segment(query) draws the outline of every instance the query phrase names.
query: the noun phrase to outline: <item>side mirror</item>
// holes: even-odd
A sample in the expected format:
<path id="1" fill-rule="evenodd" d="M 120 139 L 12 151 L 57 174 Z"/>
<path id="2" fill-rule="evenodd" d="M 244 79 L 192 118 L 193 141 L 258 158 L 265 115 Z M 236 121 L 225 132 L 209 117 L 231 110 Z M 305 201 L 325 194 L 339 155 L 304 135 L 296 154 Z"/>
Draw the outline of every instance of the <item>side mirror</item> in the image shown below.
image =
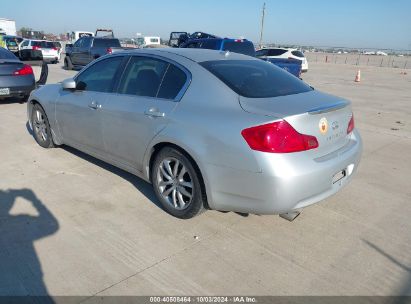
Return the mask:
<path id="1" fill-rule="evenodd" d="M 74 79 L 72 78 L 67 78 L 69 79 L 65 79 L 62 83 L 62 88 L 65 90 L 75 90 L 76 88 L 76 83 Z"/>

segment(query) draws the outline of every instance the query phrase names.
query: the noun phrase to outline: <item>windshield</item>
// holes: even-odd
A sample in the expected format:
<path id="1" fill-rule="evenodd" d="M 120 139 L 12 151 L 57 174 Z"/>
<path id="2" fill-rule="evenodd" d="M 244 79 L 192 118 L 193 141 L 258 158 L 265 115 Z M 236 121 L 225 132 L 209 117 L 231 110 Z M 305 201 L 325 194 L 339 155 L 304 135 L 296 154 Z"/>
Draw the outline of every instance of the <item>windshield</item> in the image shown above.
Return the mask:
<path id="1" fill-rule="evenodd" d="M 311 91 L 311 87 L 293 75 L 274 65 L 261 60 L 220 60 L 218 61 L 210 61 L 199 63 L 205 68 L 213 74 L 239 95 L 250 98 L 265 98 L 289 95 Z"/>

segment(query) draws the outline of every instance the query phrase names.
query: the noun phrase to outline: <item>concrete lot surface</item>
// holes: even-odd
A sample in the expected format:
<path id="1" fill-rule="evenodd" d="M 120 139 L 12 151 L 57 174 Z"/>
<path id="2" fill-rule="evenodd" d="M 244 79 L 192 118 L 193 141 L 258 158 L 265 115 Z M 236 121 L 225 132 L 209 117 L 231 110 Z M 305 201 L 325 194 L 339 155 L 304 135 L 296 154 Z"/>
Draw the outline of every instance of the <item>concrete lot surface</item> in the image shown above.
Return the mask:
<path id="1" fill-rule="evenodd" d="M 48 294 L 55 295 L 322 295 L 411 295 L 411 75 L 401 75 L 398 69 L 362 67 L 362 83 L 353 83 L 357 66 L 310 63 L 310 71 L 302 76 L 315 88 L 353 100 L 356 123 L 364 139 L 364 151 L 358 174 L 351 184 L 336 195 L 319 204 L 308 208 L 292 223 L 275 216 L 242 215 L 209 211 L 191 220 L 177 220 L 159 208 L 150 185 L 131 175 L 70 148 L 44 149 L 37 145 L 26 126 L 26 105 L 11 101 L 0 101 L 0 295 Z M 75 73 L 61 69 L 61 65 L 50 65 L 49 83 L 57 82 Z"/>

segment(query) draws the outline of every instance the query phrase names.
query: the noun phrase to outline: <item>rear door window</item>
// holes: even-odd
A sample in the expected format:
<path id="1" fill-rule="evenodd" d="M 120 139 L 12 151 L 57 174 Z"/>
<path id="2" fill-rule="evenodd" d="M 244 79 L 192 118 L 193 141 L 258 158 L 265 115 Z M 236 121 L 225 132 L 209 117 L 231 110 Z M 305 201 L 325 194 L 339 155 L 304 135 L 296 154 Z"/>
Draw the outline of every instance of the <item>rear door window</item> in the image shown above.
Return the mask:
<path id="1" fill-rule="evenodd" d="M 127 66 L 120 84 L 118 92 L 124 94 L 151 97 L 156 97 L 158 93 L 161 82 L 168 67 L 168 63 L 164 61 L 152 58 L 133 56 Z"/>
<path id="2" fill-rule="evenodd" d="M 162 81 L 160 89 L 157 95 L 158 98 L 171 99 L 175 99 L 184 86 L 187 81 L 187 75 L 180 69 L 173 64 L 169 64 L 168 68 Z"/>
<path id="3" fill-rule="evenodd" d="M 187 81 L 187 75 L 181 69 L 170 63 L 162 60 L 148 57 L 133 56 L 127 66 L 119 86 L 118 93 L 125 94 L 174 100 L 183 88 Z"/>
<path id="4" fill-rule="evenodd" d="M 112 92 L 117 73 L 123 59 L 123 56 L 118 56 L 106 59 L 96 62 L 81 73 L 76 77 L 77 89 L 86 91 L 105 92 Z"/>

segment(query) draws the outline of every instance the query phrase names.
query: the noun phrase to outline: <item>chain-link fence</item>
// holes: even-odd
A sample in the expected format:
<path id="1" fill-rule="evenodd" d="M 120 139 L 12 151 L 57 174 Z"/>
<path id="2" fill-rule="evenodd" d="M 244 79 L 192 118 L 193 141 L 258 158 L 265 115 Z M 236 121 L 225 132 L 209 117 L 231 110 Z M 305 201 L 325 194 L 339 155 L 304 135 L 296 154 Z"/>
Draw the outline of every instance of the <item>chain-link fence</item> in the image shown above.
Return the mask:
<path id="1" fill-rule="evenodd" d="M 381 55 L 355 54 L 349 53 L 345 54 L 318 52 L 305 52 L 304 54 L 308 61 L 309 62 L 318 62 L 338 64 L 344 64 L 364 66 L 387 67 L 394 68 L 407 69 L 411 69 L 411 55 L 385 55 L 387 56 Z"/>

